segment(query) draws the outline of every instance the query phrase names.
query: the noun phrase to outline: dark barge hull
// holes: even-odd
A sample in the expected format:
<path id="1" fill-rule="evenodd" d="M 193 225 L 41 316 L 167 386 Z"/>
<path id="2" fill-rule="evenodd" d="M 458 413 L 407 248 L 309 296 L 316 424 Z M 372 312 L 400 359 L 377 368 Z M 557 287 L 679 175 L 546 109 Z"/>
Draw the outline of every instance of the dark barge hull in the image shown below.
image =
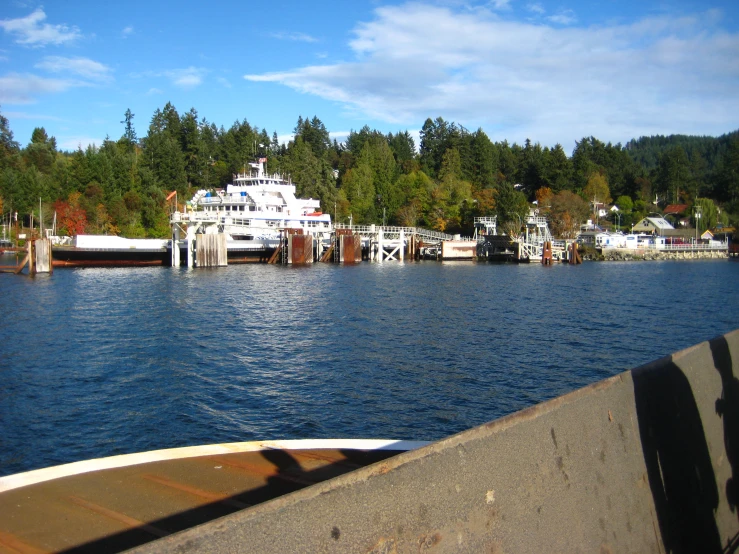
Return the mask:
<path id="1" fill-rule="evenodd" d="M 170 256 L 167 249 L 146 250 L 138 249 L 104 249 L 69 247 L 52 247 L 52 262 L 54 267 L 116 267 L 137 266 L 170 265 Z"/>

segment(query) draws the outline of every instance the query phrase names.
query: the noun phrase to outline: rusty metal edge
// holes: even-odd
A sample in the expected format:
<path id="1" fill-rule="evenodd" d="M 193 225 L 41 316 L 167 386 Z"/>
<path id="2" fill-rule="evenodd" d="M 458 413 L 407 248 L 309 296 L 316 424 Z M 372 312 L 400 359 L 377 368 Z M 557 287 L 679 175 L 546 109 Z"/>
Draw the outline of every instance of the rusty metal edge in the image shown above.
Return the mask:
<path id="1" fill-rule="evenodd" d="M 165 449 L 86 460 L 0 477 L 0 493 L 30 485 L 79 474 L 102 470 L 131 466 L 153 462 L 196 457 L 268 450 L 342 449 L 363 450 L 408 450 L 425 446 L 429 441 L 409 441 L 382 439 L 295 439 L 297 440 L 257 441 L 204 445 Z"/>

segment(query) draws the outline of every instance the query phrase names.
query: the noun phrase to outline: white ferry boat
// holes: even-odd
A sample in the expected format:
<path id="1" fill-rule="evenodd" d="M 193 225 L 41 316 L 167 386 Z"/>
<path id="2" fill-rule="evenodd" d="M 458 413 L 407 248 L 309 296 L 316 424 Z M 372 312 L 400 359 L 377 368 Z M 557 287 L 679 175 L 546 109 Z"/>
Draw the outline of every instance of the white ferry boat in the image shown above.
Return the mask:
<path id="1" fill-rule="evenodd" d="M 320 200 L 309 198 L 296 198 L 296 187 L 291 181 L 278 174 L 267 174 L 265 170 L 266 158 L 260 158 L 257 162 L 249 164 L 249 171 L 235 175 L 232 184 L 227 185 L 226 189 L 213 191 L 199 190 L 187 204 L 185 213 L 175 212 L 172 216 L 172 223 L 185 223 L 190 233 L 202 233 L 223 232 L 226 236 L 229 259 L 237 258 L 242 254 L 247 257 L 248 252 L 263 253 L 274 249 L 279 245 L 280 229 L 301 229 L 304 234 L 316 236 L 319 244 L 330 237 L 332 226 L 330 214 L 320 212 Z"/>

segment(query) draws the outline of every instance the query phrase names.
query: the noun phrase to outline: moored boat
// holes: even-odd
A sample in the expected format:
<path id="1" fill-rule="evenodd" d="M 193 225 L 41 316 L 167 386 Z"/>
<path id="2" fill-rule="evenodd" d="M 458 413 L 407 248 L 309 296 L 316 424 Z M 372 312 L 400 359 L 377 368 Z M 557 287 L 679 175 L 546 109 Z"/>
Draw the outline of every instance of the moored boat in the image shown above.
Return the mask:
<path id="1" fill-rule="evenodd" d="M 175 211 L 171 217 L 172 228 L 183 230 L 190 240 L 198 233 L 225 233 L 228 261 L 264 260 L 280 245 L 280 230 L 292 229 L 314 237 L 316 249 L 320 251 L 327 242 L 332 231 L 331 215 L 321 211 L 319 199 L 296 197 L 296 187 L 290 179 L 278 174 L 268 174 L 265 168 L 268 159 L 260 158 L 255 162 L 249 164 L 249 169 L 234 176 L 233 181 L 225 190 L 199 190 L 187 204 L 183 212 Z M 178 240 L 180 250 L 187 248 L 186 240 Z M 183 261 L 187 256 L 181 255 Z"/>
<path id="2" fill-rule="evenodd" d="M 74 237 L 53 237 L 52 246 L 53 267 L 98 266 L 129 266 L 166 265 L 169 261 L 168 249 L 169 239 L 129 239 L 117 236 L 97 235 L 78 235 Z"/>

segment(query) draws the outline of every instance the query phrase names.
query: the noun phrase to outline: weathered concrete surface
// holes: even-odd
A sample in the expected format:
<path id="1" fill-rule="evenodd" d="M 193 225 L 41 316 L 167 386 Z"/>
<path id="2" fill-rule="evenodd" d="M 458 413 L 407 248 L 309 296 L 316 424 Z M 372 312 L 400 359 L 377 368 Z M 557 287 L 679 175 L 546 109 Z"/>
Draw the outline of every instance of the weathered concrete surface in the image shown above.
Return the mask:
<path id="1" fill-rule="evenodd" d="M 739 330 L 724 336 L 553 400 L 416 450 L 142 547 L 138 552 L 360 552 L 364 553 L 441 552 L 509 553 L 514 552 L 720 552 L 736 546 L 739 523 L 730 503 L 736 502 L 739 426 Z"/>
<path id="2" fill-rule="evenodd" d="M 477 241 L 469 241 L 456 240 L 452 241 L 442 241 L 442 260 L 472 260 L 476 259 L 477 253 Z"/>

